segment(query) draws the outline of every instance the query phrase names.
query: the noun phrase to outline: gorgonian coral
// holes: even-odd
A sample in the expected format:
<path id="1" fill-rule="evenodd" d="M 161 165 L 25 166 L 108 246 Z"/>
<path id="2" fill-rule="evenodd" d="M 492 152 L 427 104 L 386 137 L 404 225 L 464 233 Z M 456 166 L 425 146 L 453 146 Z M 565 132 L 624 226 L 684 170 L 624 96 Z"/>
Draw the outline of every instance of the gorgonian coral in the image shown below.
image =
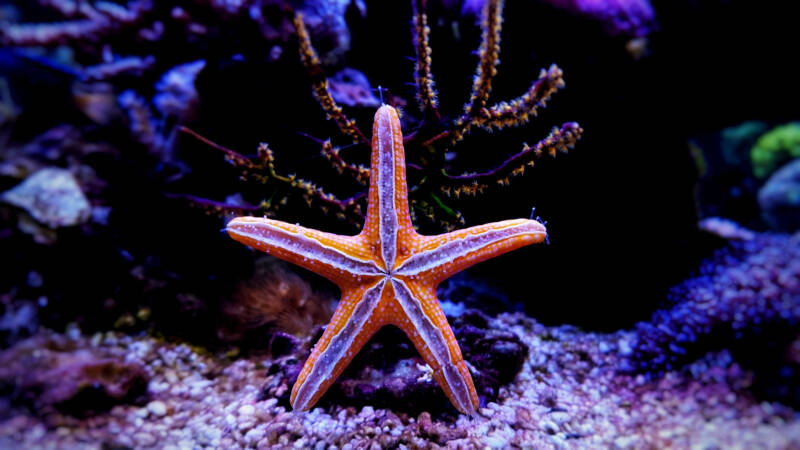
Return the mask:
<path id="1" fill-rule="evenodd" d="M 489 100 L 499 61 L 503 0 L 487 1 L 483 8 L 482 34 L 472 92 L 460 115 L 453 119 L 444 119 L 438 108 L 438 101 L 432 69 L 430 34 L 424 0 L 414 0 L 413 4 L 413 27 L 417 60 L 415 68 L 416 96 L 421 114 L 416 129 L 406 135 L 404 143 L 409 155 L 417 155 L 418 161 L 408 163 L 411 216 L 428 218 L 447 230 L 464 223 L 461 213 L 447 203 L 446 196 L 477 195 L 489 186 L 508 184 L 510 177 L 520 175 L 540 157 L 565 152 L 575 144 L 583 130 L 576 122 L 568 122 L 552 129 L 548 136 L 533 145 L 525 144 L 519 152 L 509 157 L 497 167 L 481 172 L 453 174 L 448 162 L 459 150 L 456 144 L 477 128 L 492 131 L 525 124 L 543 108 L 552 95 L 564 86 L 562 70 L 554 65 L 540 71 L 539 76 L 524 94 L 512 100 L 490 104 Z M 292 174 L 284 175 L 275 170 L 276 151 L 266 144 L 260 144 L 256 157 L 249 157 L 205 139 L 189 130 L 185 131 L 224 152 L 228 161 L 242 169 L 241 179 L 263 183 L 279 193 L 248 209 L 271 215 L 289 198 L 299 193 L 307 202 L 359 227 L 364 221 L 365 189 L 368 182 L 368 171 L 364 166 L 347 161 L 341 154 L 342 147 L 336 145 L 329 139 L 320 141 L 320 151 L 336 170 L 359 183 L 363 189 L 350 197 L 341 197 L 332 193 L 330 188 Z M 301 60 L 309 75 L 314 95 L 330 119 L 350 142 L 347 147 L 369 147 L 368 137 L 339 105 L 332 95 L 328 79 L 313 45 L 302 14 L 288 11 L 292 17 L 298 40 Z M 216 211 L 234 210 L 241 211 L 245 208 L 192 198 L 194 202 Z"/>

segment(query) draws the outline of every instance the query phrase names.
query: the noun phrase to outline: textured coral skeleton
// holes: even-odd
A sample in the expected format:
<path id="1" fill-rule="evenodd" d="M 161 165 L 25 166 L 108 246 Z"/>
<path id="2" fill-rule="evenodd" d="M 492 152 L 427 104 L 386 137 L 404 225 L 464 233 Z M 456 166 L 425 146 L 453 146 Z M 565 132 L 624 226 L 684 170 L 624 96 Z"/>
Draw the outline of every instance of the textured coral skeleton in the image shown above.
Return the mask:
<path id="1" fill-rule="evenodd" d="M 510 184 L 510 178 L 522 174 L 544 155 L 554 156 L 573 147 L 584 131 L 576 122 L 568 122 L 552 129 L 546 137 L 533 145 L 524 144 L 520 151 L 510 156 L 498 166 L 485 171 L 461 174 L 450 173 L 444 154 L 458 151 L 456 144 L 477 128 L 492 131 L 525 124 L 543 108 L 554 93 L 564 86 L 562 70 L 554 65 L 540 71 L 539 76 L 524 94 L 514 99 L 489 105 L 489 97 L 499 61 L 503 0 L 487 1 L 483 10 L 482 35 L 472 93 L 460 116 L 454 119 L 445 119 L 439 110 L 432 69 L 430 34 L 424 0 L 413 0 L 413 27 L 417 60 L 415 71 L 416 90 L 421 116 L 418 127 L 404 137 L 404 144 L 412 155 L 430 155 L 421 163 L 410 162 L 407 167 L 416 181 L 409 187 L 412 219 L 425 218 L 448 231 L 466 222 L 461 213 L 448 203 L 447 197 L 475 196 L 490 186 Z M 250 207 L 231 205 L 193 197 L 192 202 L 214 212 L 257 212 L 274 217 L 280 207 L 293 197 L 300 196 L 312 207 L 318 208 L 358 227 L 364 223 L 365 192 L 361 191 L 347 197 L 337 196 L 326 187 L 294 174 L 282 175 L 275 169 L 276 151 L 262 142 L 255 157 L 249 157 L 206 139 L 189 130 L 184 131 L 223 152 L 229 162 L 241 169 L 241 179 L 264 184 L 272 192 L 281 192 Z M 297 35 L 301 60 L 309 75 L 314 96 L 327 114 L 351 144 L 347 147 L 369 147 L 369 138 L 333 99 L 328 81 L 301 14 L 290 12 Z M 341 155 L 342 148 L 334 145 L 330 139 L 320 141 L 320 152 L 338 172 L 351 178 L 365 188 L 368 183 L 368 168 L 348 161 Z"/>

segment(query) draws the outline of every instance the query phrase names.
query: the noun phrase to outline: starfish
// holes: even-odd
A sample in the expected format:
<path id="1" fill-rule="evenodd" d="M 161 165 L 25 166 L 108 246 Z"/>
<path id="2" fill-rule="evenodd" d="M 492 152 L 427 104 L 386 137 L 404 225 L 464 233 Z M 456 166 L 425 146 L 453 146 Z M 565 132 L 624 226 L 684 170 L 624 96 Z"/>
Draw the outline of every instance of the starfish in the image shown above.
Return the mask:
<path id="1" fill-rule="evenodd" d="M 292 389 L 291 402 L 294 410 L 308 411 L 335 381 L 358 352 L 378 329 L 386 325 L 395 325 L 405 332 L 425 361 L 433 370 L 433 377 L 458 411 L 473 415 L 480 403 L 467 365 L 436 296 L 436 286 L 448 277 L 477 263 L 523 246 L 543 241 L 546 237 L 545 227 L 539 221 L 523 219 L 501 221 L 434 236 L 420 235 L 415 231 L 409 214 L 405 159 L 400 121 L 396 109 L 384 104 L 378 110 L 374 119 L 367 214 L 363 230 L 357 236 L 342 236 L 267 218 L 239 217 L 227 224 L 227 232 L 237 241 L 320 274 L 339 286 L 342 296 L 332 319 L 312 351 Z"/>

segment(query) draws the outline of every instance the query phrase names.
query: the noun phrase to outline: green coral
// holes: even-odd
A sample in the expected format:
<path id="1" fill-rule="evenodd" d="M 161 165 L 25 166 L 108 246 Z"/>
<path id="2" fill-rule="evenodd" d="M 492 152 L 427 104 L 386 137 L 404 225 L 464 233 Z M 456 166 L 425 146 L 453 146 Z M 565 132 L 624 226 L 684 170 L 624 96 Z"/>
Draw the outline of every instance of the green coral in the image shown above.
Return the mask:
<path id="1" fill-rule="evenodd" d="M 800 157 L 800 123 L 794 122 L 778 126 L 766 133 L 759 138 L 751 150 L 751 162 L 754 174 L 757 178 L 761 179 L 765 178 L 785 163 L 795 158 Z"/>

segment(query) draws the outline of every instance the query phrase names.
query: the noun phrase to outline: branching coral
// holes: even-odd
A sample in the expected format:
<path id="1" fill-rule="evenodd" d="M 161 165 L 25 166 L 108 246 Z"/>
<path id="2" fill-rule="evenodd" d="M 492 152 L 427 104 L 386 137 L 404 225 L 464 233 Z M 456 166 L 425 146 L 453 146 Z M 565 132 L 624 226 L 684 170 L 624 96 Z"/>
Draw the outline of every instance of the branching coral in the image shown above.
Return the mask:
<path id="1" fill-rule="evenodd" d="M 463 109 L 463 113 L 454 120 L 445 120 L 440 112 L 432 69 L 432 60 L 425 0 L 413 0 L 413 27 L 417 60 L 415 68 L 416 94 L 422 116 L 416 129 L 407 134 L 404 143 L 410 155 L 429 155 L 421 164 L 409 163 L 410 179 L 419 180 L 410 186 L 412 215 L 421 215 L 448 230 L 464 222 L 462 214 L 446 202 L 443 196 L 475 195 L 491 185 L 504 185 L 544 155 L 554 156 L 571 148 L 581 136 L 582 130 L 577 123 L 569 122 L 553 129 L 546 138 L 531 146 L 527 145 L 496 167 L 487 171 L 456 175 L 450 173 L 444 155 L 476 128 L 492 131 L 527 123 L 564 84 L 562 71 L 555 65 L 541 71 L 538 78 L 522 96 L 507 102 L 503 101 L 488 106 L 499 59 L 503 0 L 487 1 L 483 9 L 482 36 L 478 53 L 479 59 L 471 94 Z M 287 197 L 298 193 L 310 204 L 316 204 L 359 227 L 363 221 L 363 191 L 347 198 L 339 198 L 316 184 L 293 175 L 279 175 L 275 170 L 273 153 L 266 144 L 261 144 L 257 157 L 248 157 L 216 144 L 210 143 L 224 152 L 228 161 L 242 169 L 242 179 L 256 181 L 274 186 L 282 185 Z M 368 146 L 368 138 L 336 102 L 331 94 L 328 81 L 312 43 L 301 13 L 293 13 L 293 24 L 296 30 L 301 60 L 310 78 L 313 94 L 329 118 L 355 146 Z M 338 172 L 348 176 L 364 186 L 368 179 L 366 167 L 346 161 L 330 140 L 320 140 L 321 152 Z M 259 207 L 267 214 L 273 213 L 278 201 L 264 200 Z M 213 210 L 221 206 L 214 204 Z"/>

